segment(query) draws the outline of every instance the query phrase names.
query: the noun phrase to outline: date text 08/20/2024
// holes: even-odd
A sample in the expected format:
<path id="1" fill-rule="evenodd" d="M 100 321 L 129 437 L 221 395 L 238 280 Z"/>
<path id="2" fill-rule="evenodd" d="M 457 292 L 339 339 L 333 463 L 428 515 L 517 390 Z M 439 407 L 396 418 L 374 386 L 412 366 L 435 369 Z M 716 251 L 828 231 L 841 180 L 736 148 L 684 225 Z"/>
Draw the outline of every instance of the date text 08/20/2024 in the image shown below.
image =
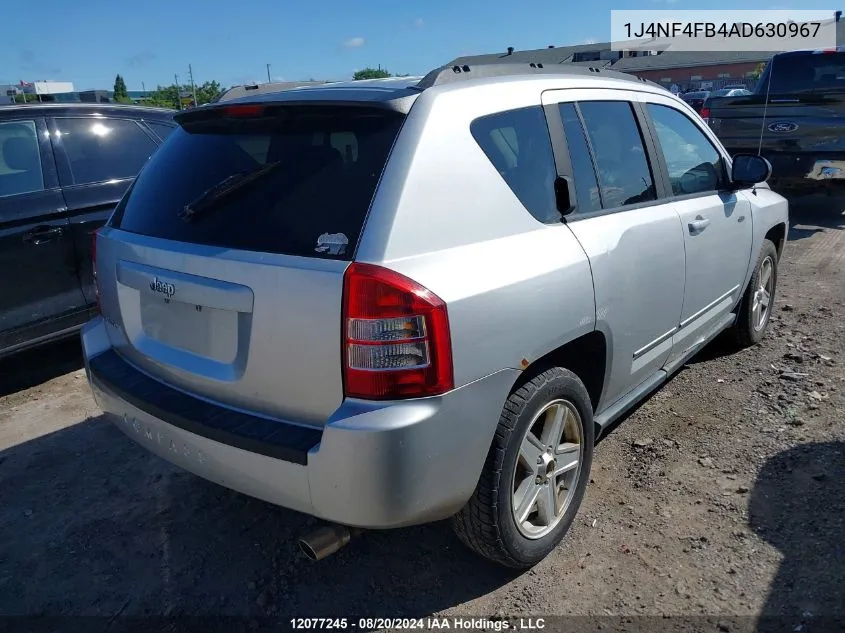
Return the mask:
<path id="1" fill-rule="evenodd" d="M 431 617 L 421 618 L 290 618 L 291 628 L 298 630 L 347 630 L 351 629 L 372 630 L 394 629 L 417 630 L 460 630 L 464 631 L 485 630 L 499 631 L 510 630 L 541 630 L 545 628 L 545 618 L 513 618 L 491 619 L 476 617 Z"/>

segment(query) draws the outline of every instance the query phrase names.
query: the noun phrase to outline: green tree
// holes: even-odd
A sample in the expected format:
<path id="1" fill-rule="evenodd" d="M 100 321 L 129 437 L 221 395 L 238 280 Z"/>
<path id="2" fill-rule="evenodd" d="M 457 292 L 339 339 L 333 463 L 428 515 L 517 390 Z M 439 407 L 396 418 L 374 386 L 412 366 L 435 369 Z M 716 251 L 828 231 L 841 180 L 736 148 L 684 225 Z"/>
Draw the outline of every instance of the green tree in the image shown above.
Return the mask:
<path id="1" fill-rule="evenodd" d="M 149 93 L 145 101 L 147 105 L 170 108 L 180 108 L 180 94 L 184 96 L 192 95 L 190 86 L 171 84 L 168 86 L 163 86 L 159 85 L 155 90 Z M 202 105 L 208 103 L 222 91 L 221 85 L 216 81 L 207 81 L 202 84 L 195 86 L 196 91 L 197 105 Z M 191 97 L 182 99 L 182 103 L 185 104 Z"/>
<path id="2" fill-rule="evenodd" d="M 377 68 L 368 67 L 358 71 L 353 74 L 353 80 L 377 79 L 382 78 L 387 78 L 393 76 L 386 69 L 382 69 L 380 66 Z"/>
<path id="3" fill-rule="evenodd" d="M 755 80 L 759 79 L 762 73 L 766 66 L 766 62 L 761 62 L 754 70 L 750 76 L 751 78 Z"/>
<path id="4" fill-rule="evenodd" d="M 196 93 L 197 105 L 202 105 L 208 103 L 222 91 L 221 85 L 216 81 L 207 81 L 200 85 L 196 85 Z"/>
<path id="5" fill-rule="evenodd" d="M 131 100 L 128 94 L 126 84 L 123 78 L 120 74 L 117 74 L 115 79 L 113 91 L 113 98 L 116 103 L 131 103 Z"/>
<path id="6" fill-rule="evenodd" d="M 158 107 L 163 107 L 177 109 L 179 101 L 179 88 L 174 84 L 167 86 L 158 85 L 156 89 L 150 92 L 145 99 L 145 104 Z"/>

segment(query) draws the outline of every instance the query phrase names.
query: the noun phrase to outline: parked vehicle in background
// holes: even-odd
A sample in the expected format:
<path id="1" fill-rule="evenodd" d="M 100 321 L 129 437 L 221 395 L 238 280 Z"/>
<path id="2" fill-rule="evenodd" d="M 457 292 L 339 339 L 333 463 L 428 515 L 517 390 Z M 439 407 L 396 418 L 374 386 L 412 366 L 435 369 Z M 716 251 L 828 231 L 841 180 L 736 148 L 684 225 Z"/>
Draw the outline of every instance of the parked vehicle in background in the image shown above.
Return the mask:
<path id="1" fill-rule="evenodd" d="M 751 91 L 743 87 L 737 87 L 729 88 L 725 87 L 717 90 L 712 93 L 708 99 L 735 96 L 745 96 L 753 94 Z"/>
<path id="2" fill-rule="evenodd" d="M 775 190 L 790 195 L 822 190 L 829 192 L 845 183 L 845 48 L 793 51 L 775 55 L 764 70 L 752 95 L 717 99 L 709 103 L 702 115 L 730 152 L 760 152 L 772 163 L 773 173 L 770 183 Z"/>
<path id="3" fill-rule="evenodd" d="M 0 281 L 0 356 L 78 332 L 79 327 L 92 317 L 95 301 L 90 248 L 92 231 L 102 226 L 144 163 L 175 127 L 170 110 L 106 104 L 33 104 L 0 106 Z"/>
<path id="4" fill-rule="evenodd" d="M 690 105 L 696 112 L 700 112 L 706 100 L 711 95 L 710 91 L 694 91 L 686 93 L 680 95 L 681 99 Z"/>
<path id="5" fill-rule="evenodd" d="M 723 330 L 731 329 L 740 345 L 753 345 L 764 337 L 774 302 L 779 258 L 787 235 L 788 203 L 765 185 L 770 165 L 755 155 L 730 156 L 694 111 L 663 88 L 626 74 L 554 65 L 492 64 L 438 69 L 423 78 L 394 78 L 262 94 L 177 114 L 178 128 L 147 165 L 95 239 L 100 315 L 82 330 L 86 370 L 98 405 L 125 434 L 168 461 L 227 487 L 335 523 L 301 541 L 306 553 L 318 559 L 346 544 L 355 528 L 393 528 L 452 518 L 456 534 L 472 550 L 505 566 L 528 568 L 553 550 L 571 526 L 588 483 L 596 438 Z"/>

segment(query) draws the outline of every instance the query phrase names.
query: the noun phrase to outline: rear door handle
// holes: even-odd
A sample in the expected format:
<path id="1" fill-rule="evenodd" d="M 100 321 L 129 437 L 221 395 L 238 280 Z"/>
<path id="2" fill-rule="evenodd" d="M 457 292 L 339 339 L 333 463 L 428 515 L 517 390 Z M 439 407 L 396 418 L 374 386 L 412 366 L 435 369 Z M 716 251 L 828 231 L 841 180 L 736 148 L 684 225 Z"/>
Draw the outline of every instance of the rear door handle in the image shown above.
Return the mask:
<path id="1" fill-rule="evenodd" d="M 63 227 L 57 226 L 42 225 L 36 227 L 30 231 L 24 234 L 23 239 L 25 242 L 37 245 L 49 242 L 60 236 L 63 232 Z"/>
<path id="2" fill-rule="evenodd" d="M 688 226 L 690 234 L 695 235 L 699 234 L 705 230 L 710 223 L 710 220 L 702 217 L 703 216 L 697 216 L 695 220 L 689 222 Z"/>

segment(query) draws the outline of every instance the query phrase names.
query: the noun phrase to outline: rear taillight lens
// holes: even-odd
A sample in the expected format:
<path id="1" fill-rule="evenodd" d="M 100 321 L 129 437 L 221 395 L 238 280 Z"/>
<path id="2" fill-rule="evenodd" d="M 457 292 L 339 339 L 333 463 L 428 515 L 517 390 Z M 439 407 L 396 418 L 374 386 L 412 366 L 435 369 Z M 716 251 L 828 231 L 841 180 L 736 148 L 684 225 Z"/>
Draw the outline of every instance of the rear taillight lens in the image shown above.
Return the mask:
<path id="1" fill-rule="evenodd" d="M 397 399 L 430 396 L 444 393 L 454 388 L 450 333 L 446 304 L 430 291 L 403 275 L 375 265 L 352 263 L 345 273 L 343 295 L 343 346 L 344 390 L 347 397 L 375 400 Z"/>
<path id="2" fill-rule="evenodd" d="M 702 108 L 699 113 L 701 117 L 705 122 L 709 122 L 710 114 L 710 108 L 708 107 L 702 107 Z"/>
<path id="3" fill-rule="evenodd" d="M 99 229 L 92 233 L 91 250 L 91 257 L 92 273 L 95 293 L 96 301 L 96 306 L 98 313 L 100 310 L 100 295 L 99 284 L 97 274 L 97 242 L 99 233 Z"/>

